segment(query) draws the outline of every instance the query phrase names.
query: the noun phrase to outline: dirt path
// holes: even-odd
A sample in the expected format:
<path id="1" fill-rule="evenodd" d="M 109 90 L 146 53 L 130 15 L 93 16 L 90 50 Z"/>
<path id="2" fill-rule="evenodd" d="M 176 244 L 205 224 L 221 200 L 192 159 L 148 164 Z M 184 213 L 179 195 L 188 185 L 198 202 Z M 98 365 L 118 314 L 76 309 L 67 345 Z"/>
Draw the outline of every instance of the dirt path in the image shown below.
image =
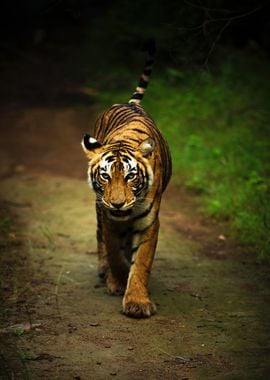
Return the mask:
<path id="1" fill-rule="evenodd" d="M 98 281 L 96 256 L 94 199 L 88 188 L 85 178 L 86 164 L 79 145 L 82 133 L 90 129 L 96 108 L 83 106 L 75 108 L 65 107 L 50 108 L 24 106 L 14 103 L 1 107 L 1 215 L 0 268 L 1 274 L 0 379 L 95 379 L 208 379 L 267 379 L 270 372 L 269 320 L 270 306 L 269 270 L 256 264 L 249 253 L 222 237 L 222 228 L 205 221 L 195 210 L 194 200 L 176 188 L 170 187 L 164 198 L 161 216 L 161 232 L 150 284 L 152 297 L 158 305 L 158 315 L 146 320 L 133 320 L 121 315 L 121 298 L 108 296 L 105 287 Z"/>

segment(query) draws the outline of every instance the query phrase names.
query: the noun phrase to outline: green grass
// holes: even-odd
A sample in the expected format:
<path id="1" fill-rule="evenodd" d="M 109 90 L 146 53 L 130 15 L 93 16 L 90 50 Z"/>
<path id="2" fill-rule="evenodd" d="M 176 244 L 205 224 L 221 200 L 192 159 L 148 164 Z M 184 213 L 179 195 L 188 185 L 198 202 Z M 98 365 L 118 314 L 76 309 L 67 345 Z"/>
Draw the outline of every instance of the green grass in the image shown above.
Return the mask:
<path id="1" fill-rule="evenodd" d="M 190 72 L 167 68 L 162 74 L 154 75 L 143 103 L 146 110 L 151 114 L 169 142 L 173 159 L 173 184 L 182 185 L 200 196 L 202 209 L 205 213 L 218 219 L 228 221 L 229 231 L 239 242 L 253 246 L 260 260 L 270 260 L 270 109 L 270 88 L 267 77 L 269 73 L 259 64 L 251 60 L 248 67 L 244 58 L 222 64 L 219 70 L 212 74 L 205 71 Z M 117 92 L 103 95 L 102 99 L 105 107 L 112 102 L 122 102 L 129 98 L 130 92 L 124 93 Z"/>

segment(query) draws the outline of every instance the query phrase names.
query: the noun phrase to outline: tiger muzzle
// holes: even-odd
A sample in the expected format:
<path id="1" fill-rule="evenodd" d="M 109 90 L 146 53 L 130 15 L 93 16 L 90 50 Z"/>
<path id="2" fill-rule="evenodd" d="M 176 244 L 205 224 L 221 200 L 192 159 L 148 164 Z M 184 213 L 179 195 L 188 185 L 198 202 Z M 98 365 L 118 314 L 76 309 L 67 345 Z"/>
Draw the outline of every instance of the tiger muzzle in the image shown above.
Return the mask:
<path id="1" fill-rule="evenodd" d="M 132 210 L 130 209 L 126 210 L 110 210 L 110 214 L 115 217 L 122 217 L 131 215 Z"/>
<path id="2" fill-rule="evenodd" d="M 129 208 L 127 209 L 123 208 L 126 202 L 118 200 L 118 201 L 111 202 L 111 205 L 115 208 L 110 210 L 111 215 L 116 216 L 126 216 L 131 214 L 131 209 Z"/>
<path id="3" fill-rule="evenodd" d="M 112 202 L 111 203 L 111 204 L 114 208 L 118 210 L 122 208 L 124 206 L 125 202 L 125 200 L 124 200 L 118 199 L 120 200 L 116 200 Z"/>

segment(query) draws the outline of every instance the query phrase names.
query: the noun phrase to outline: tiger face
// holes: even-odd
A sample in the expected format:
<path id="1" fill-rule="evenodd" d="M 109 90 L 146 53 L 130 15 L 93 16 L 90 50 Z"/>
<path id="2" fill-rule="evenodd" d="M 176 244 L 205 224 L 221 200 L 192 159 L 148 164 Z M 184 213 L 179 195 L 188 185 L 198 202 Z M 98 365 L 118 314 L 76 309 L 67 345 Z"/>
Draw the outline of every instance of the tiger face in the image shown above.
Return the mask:
<path id="1" fill-rule="evenodd" d="M 82 142 L 83 149 L 86 153 L 89 160 L 88 179 L 90 185 L 96 193 L 98 201 L 111 219 L 126 220 L 133 216 L 147 205 L 146 194 L 154 183 L 153 171 L 148 159 L 155 147 L 153 139 L 148 138 L 138 145 L 137 149 L 132 148 L 127 144 L 123 145 L 119 142 L 102 145 L 95 139 L 86 134 Z"/>

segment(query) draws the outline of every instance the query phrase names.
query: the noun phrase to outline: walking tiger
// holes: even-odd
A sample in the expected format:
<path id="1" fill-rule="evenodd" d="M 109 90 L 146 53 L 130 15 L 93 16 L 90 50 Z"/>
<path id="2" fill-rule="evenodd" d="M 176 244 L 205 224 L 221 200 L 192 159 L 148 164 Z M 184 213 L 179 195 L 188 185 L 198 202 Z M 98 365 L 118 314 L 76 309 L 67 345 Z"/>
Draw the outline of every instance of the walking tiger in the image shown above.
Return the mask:
<path id="1" fill-rule="evenodd" d="M 99 276 L 106 281 L 108 292 L 113 295 L 123 295 L 122 308 L 125 315 L 135 318 L 148 318 L 156 312 L 156 305 L 149 299 L 148 283 L 157 242 L 159 227 L 159 212 L 162 194 L 166 188 L 171 176 L 171 158 L 168 146 L 164 138 L 152 119 L 144 110 L 140 103 L 148 84 L 154 60 L 154 44 L 148 46 L 148 55 L 143 72 L 135 91 L 127 103 L 113 105 L 100 116 L 95 125 L 95 137 L 86 134 L 81 143 L 89 162 L 88 177 L 90 187 L 96 192 L 97 238 L 97 246 L 99 262 Z"/>

